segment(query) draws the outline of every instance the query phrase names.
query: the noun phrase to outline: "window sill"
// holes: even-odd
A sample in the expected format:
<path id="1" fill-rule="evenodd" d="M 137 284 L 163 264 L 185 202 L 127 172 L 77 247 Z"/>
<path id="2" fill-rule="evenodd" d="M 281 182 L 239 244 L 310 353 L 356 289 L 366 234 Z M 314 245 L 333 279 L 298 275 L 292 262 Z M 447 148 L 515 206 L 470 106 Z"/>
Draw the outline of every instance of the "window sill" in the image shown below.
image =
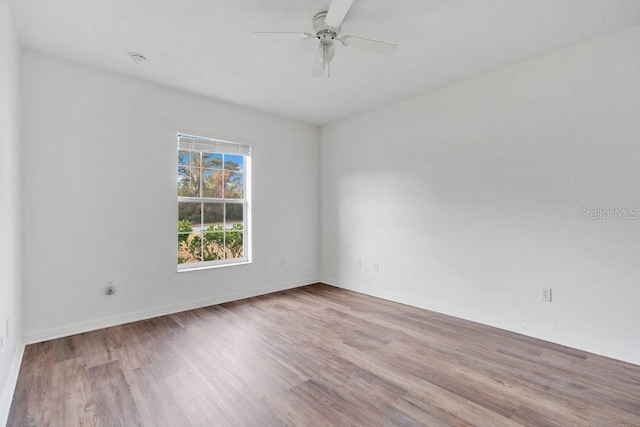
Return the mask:
<path id="1" fill-rule="evenodd" d="M 177 272 L 180 273 L 196 271 L 212 269 L 225 268 L 230 267 L 248 265 L 253 263 L 247 260 L 242 262 L 211 265 L 200 265 L 192 267 L 188 267 L 178 268 Z"/>

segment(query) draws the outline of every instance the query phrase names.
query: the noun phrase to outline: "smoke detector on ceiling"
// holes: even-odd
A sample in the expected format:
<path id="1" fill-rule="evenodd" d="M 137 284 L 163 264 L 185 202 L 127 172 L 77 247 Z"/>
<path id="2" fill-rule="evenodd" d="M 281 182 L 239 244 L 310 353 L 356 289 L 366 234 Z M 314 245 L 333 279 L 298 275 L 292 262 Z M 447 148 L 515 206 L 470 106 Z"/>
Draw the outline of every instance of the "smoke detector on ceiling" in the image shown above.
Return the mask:
<path id="1" fill-rule="evenodd" d="M 134 63 L 139 64 L 144 63 L 147 59 L 145 56 L 139 53 L 134 52 L 130 52 L 129 55 L 131 59 Z"/>

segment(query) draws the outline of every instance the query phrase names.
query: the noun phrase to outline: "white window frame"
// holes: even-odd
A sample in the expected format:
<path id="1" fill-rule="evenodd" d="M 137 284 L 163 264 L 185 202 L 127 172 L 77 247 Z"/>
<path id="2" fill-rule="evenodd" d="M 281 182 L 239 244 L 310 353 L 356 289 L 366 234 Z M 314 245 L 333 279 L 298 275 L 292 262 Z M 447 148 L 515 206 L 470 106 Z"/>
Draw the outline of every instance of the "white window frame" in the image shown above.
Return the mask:
<path id="1" fill-rule="evenodd" d="M 181 151 L 189 151 L 201 153 L 206 152 L 210 153 L 239 155 L 243 155 L 243 199 L 232 198 L 192 197 L 177 196 L 177 206 L 176 218 L 179 218 L 179 203 L 189 202 L 201 203 L 201 218 L 204 218 L 204 203 L 222 203 L 225 207 L 223 211 L 223 221 L 226 223 L 226 203 L 243 204 L 243 257 L 222 260 L 202 261 L 191 263 L 177 263 L 178 272 L 198 270 L 212 268 L 247 264 L 251 263 L 251 184 L 251 149 L 250 145 L 236 143 L 178 132 L 177 137 L 178 141 L 176 155 Z M 203 186 L 202 160 L 200 163 L 199 186 L 202 192 Z M 176 171 L 179 166 L 177 155 L 176 160 Z M 177 253 L 179 250 L 179 243 L 177 238 Z M 176 229 L 176 237 L 179 234 Z M 226 231 L 224 235 L 226 240 Z"/>

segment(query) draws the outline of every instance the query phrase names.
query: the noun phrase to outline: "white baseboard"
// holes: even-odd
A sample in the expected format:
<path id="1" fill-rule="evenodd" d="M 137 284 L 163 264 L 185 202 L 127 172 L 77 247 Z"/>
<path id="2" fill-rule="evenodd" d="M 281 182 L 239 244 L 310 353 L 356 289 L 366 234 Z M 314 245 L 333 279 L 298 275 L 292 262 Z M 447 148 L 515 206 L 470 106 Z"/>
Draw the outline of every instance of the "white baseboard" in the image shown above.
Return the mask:
<path id="1" fill-rule="evenodd" d="M 584 342 L 569 336 L 551 336 L 546 332 L 529 325 L 510 324 L 506 320 L 478 313 L 472 313 L 464 312 L 447 307 L 438 306 L 423 300 L 379 290 L 373 290 L 367 287 L 341 283 L 337 280 L 325 277 L 320 279 L 321 283 L 379 298 L 459 318 L 538 339 L 610 358 L 640 366 L 640 355 L 634 354 L 625 354 L 610 348 L 603 347 L 590 342 Z"/>
<path id="2" fill-rule="evenodd" d="M 114 316 L 50 328 L 48 329 L 24 333 L 24 344 L 31 344 L 91 331 L 161 316 L 223 303 L 295 288 L 319 282 L 317 277 L 256 288 L 249 290 L 195 300 L 173 305 L 145 310 Z"/>
<path id="3" fill-rule="evenodd" d="M 23 358 L 25 347 L 24 343 L 20 341 L 14 353 L 9 372 L 0 400 L 0 425 L 6 425 L 13 398 L 22 360 Z"/>

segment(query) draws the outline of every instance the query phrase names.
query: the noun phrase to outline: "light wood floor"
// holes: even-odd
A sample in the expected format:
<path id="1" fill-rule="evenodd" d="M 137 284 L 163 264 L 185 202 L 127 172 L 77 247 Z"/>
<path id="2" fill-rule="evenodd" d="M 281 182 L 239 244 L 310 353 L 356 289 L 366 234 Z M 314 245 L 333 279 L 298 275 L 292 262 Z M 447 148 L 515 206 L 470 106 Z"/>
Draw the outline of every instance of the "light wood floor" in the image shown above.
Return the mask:
<path id="1" fill-rule="evenodd" d="M 148 320 L 27 346 L 9 419 L 9 426 L 114 426 L 373 425 L 525 425 L 529 426 L 616 425 L 640 426 L 640 367 L 481 325 L 323 285 L 308 287 Z"/>

